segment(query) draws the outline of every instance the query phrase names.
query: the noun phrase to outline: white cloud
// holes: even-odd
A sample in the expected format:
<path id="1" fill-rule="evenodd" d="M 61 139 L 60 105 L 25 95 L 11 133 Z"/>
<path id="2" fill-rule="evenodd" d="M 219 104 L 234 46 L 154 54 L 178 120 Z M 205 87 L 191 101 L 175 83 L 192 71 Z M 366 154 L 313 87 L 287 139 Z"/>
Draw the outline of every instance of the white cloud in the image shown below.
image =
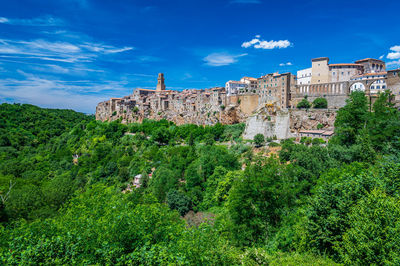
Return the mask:
<path id="1" fill-rule="evenodd" d="M 395 45 L 397 46 L 393 46 L 389 49 L 393 52 L 389 52 L 387 56 L 387 58 L 392 60 L 396 59 L 400 59 L 400 45 Z"/>
<path id="2" fill-rule="evenodd" d="M 282 63 L 278 65 L 280 66 L 292 66 L 292 63 L 290 62 L 286 62 L 288 63 Z"/>
<path id="3" fill-rule="evenodd" d="M 384 57 L 384 55 L 381 55 L 379 58 L 381 61 Z"/>
<path id="4" fill-rule="evenodd" d="M 392 47 L 389 49 L 396 52 L 400 52 L 400 45 L 397 45 Z"/>
<path id="5" fill-rule="evenodd" d="M 252 41 L 245 42 L 241 45 L 243 48 L 247 48 L 253 46 L 255 44 L 260 42 L 260 40 L 256 38 L 254 39 L 250 40 Z"/>
<path id="6" fill-rule="evenodd" d="M 17 57 L 29 59 L 35 59 L 48 61 L 69 62 L 67 63 L 82 62 L 90 62 L 100 55 L 120 53 L 134 49 L 133 47 L 123 47 L 121 48 L 109 45 L 105 45 L 100 43 L 87 43 L 89 42 L 81 43 L 55 42 L 51 42 L 41 39 L 29 41 L 24 41 L 0 39 L 0 57 Z"/>
<path id="7" fill-rule="evenodd" d="M 2 89 L 0 91 L 0 101 L 11 101 L 34 104 L 42 107 L 55 108 L 66 108 L 88 113 L 94 113 L 96 104 L 116 95 L 123 95 L 131 91 L 125 87 L 127 83 L 119 81 L 100 81 L 96 82 L 83 80 L 73 81 L 66 81 L 42 78 L 32 74 L 19 71 L 17 72 L 25 78 L 21 79 L 8 78 L 10 79 L 0 79 L 0 85 Z"/>
<path id="8" fill-rule="evenodd" d="M 283 40 L 275 41 L 274 40 L 268 41 L 262 40 L 260 39 L 260 35 L 256 35 L 256 38 L 252 39 L 251 41 L 245 42 L 242 43 L 241 47 L 246 48 L 252 47 L 252 46 L 256 49 L 273 49 L 280 48 L 278 49 L 286 48 L 292 45 L 292 43 L 291 42 L 287 40 Z"/>
<path id="9" fill-rule="evenodd" d="M 51 16 L 42 16 L 44 17 L 40 17 L 29 19 L 10 18 L 0 17 L 0 23 L 10 24 L 10 25 L 31 26 L 60 26 L 65 24 L 64 21 L 58 18 L 55 18 Z"/>
<path id="10" fill-rule="evenodd" d="M 391 60 L 395 59 L 399 59 L 400 57 L 400 52 L 392 52 L 388 53 L 387 58 L 389 59 L 393 59 Z"/>
<path id="11" fill-rule="evenodd" d="M 237 62 L 239 57 L 242 57 L 247 55 L 248 54 L 233 55 L 226 53 L 213 53 L 202 59 L 206 62 L 207 65 L 212 66 L 223 66 L 233 64 Z"/>
<path id="12" fill-rule="evenodd" d="M 400 58 L 399 60 L 388 62 L 386 64 L 387 67 L 400 67 Z"/>

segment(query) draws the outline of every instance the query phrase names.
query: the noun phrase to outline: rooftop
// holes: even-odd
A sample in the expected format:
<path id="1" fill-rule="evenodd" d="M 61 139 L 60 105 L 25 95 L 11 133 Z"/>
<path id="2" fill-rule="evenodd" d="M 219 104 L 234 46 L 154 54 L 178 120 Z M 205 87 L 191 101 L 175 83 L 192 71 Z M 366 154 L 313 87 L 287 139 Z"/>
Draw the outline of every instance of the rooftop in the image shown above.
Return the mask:
<path id="1" fill-rule="evenodd" d="M 362 59 L 355 62 L 356 63 L 364 62 L 369 61 L 378 61 L 384 63 L 384 61 L 378 59 L 368 58 L 364 58 L 366 59 Z"/>
<path id="2" fill-rule="evenodd" d="M 329 62 L 329 58 L 327 57 L 318 57 L 320 58 L 315 58 L 310 61 L 314 62 L 317 61 L 328 60 Z"/>
<path id="3" fill-rule="evenodd" d="M 349 63 L 341 63 L 337 64 L 329 64 L 329 66 L 358 66 L 362 67 L 362 66 L 361 64 Z"/>

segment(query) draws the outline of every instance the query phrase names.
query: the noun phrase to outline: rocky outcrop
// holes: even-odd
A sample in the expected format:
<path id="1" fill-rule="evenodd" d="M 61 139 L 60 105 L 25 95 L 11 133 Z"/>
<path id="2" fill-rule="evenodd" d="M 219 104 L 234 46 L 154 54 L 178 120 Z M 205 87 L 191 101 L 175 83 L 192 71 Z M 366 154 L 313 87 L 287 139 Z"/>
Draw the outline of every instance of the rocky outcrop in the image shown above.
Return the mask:
<path id="1" fill-rule="evenodd" d="M 317 109 L 313 109 L 309 110 L 290 110 L 290 130 L 292 133 L 296 133 L 301 130 L 309 130 L 318 129 L 333 130 L 337 112 L 335 110 Z"/>
<path id="2" fill-rule="evenodd" d="M 262 134 L 266 137 L 272 137 L 276 136 L 277 139 L 282 139 L 299 136 L 299 131 L 304 130 L 313 130 L 317 129 L 328 130 L 334 130 L 334 124 L 336 117 L 336 111 L 330 110 L 320 110 L 316 109 L 308 110 L 275 110 L 264 108 L 262 108 L 249 117 L 246 122 L 246 127 L 244 135 L 244 139 L 253 139 L 256 134 Z"/>

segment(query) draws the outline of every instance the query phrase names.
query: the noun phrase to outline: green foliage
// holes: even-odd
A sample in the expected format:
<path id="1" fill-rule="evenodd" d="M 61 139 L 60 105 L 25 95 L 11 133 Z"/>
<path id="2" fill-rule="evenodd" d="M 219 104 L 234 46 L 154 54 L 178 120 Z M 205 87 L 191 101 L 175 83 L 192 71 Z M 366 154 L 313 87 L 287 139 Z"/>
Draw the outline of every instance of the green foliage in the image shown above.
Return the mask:
<path id="1" fill-rule="evenodd" d="M 400 203 L 398 198 L 387 196 L 383 190 L 375 189 L 369 193 L 356 205 L 351 209 L 348 218 L 349 225 L 343 236 L 343 241 L 336 243 L 335 247 L 338 251 L 343 262 L 349 265 L 396 265 L 400 263 Z"/>
<path id="2" fill-rule="evenodd" d="M 328 103 L 326 98 L 316 98 L 313 102 L 313 107 L 319 109 L 324 109 L 328 107 Z"/>
<path id="3" fill-rule="evenodd" d="M 278 137 L 268 138 L 269 146 L 281 146 L 279 156 L 254 154 L 254 147 L 241 139 L 246 124 L 205 126 L 189 125 L 178 126 L 164 119 L 157 121 L 151 120 L 125 125 L 119 120 L 111 122 L 94 121 L 93 117 L 66 110 L 43 109 L 29 105 L 0 105 L 0 261 L 1 265 L 28 264 L 116 264 L 255 265 L 260 264 L 277 265 L 333 265 L 337 262 L 352 265 L 377 264 L 398 264 L 400 177 L 399 112 L 390 104 L 390 93 L 381 94 L 369 111 L 366 99 L 362 93 L 351 95 L 347 105 L 339 111 L 335 137 L 325 146 L 322 139 L 302 138 L 299 145 L 292 139 L 271 142 Z M 141 175 L 140 188 L 133 186 L 134 176 Z"/>
<path id="4" fill-rule="evenodd" d="M 254 137 L 254 142 L 258 147 L 264 145 L 265 141 L 264 135 L 259 133 L 260 134 L 256 134 Z"/>
<path id="5" fill-rule="evenodd" d="M 368 119 L 368 110 L 367 99 L 365 96 L 364 92 L 359 91 L 355 91 L 351 93 L 348 100 L 346 100 L 347 104 L 342 108 L 338 111 L 335 123 L 335 132 L 334 141 L 343 145 L 351 145 L 356 143 L 356 137 L 361 129 L 365 127 Z"/>
<path id="6" fill-rule="evenodd" d="M 167 197 L 167 203 L 170 208 L 178 211 L 181 216 L 183 216 L 190 210 L 190 206 L 191 204 L 190 199 L 181 192 L 173 189 L 168 192 Z"/>
<path id="7" fill-rule="evenodd" d="M 297 105 L 297 108 L 302 109 L 304 108 L 307 109 L 311 108 L 311 104 L 308 102 L 307 98 L 302 99 Z"/>

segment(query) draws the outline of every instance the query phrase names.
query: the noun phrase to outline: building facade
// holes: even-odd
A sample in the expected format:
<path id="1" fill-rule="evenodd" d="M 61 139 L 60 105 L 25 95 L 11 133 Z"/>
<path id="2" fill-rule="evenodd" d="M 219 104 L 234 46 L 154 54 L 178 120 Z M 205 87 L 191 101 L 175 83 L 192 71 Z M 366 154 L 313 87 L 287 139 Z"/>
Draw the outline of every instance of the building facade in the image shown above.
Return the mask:
<path id="1" fill-rule="evenodd" d="M 277 73 L 273 73 L 262 76 L 258 80 L 259 106 L 273 103 L 281 109 L 285 109 L 289 107 L 291 87 L 295 85 L 295 76 L 290 73 L 285 73 L 281 74 Z"/>
<path id="2" fill-rule="evenodd" d="M 297 85 L 307 84 L 311 84 L 312 68 L 308 68 L 306 69 L 305 69 L 297 71 Z"/>
<path id="3" fill-rule="evenodd" d="M 248 88 L 248 84 L 244 83 L 246 82 L 236 81 L 231 80 L 227 82 L 226 81 L 225 87 L 225 91 L 226 89 L 227 96 L 236 95 L 242 91 L 242 92 L 246 90 Z"/>

